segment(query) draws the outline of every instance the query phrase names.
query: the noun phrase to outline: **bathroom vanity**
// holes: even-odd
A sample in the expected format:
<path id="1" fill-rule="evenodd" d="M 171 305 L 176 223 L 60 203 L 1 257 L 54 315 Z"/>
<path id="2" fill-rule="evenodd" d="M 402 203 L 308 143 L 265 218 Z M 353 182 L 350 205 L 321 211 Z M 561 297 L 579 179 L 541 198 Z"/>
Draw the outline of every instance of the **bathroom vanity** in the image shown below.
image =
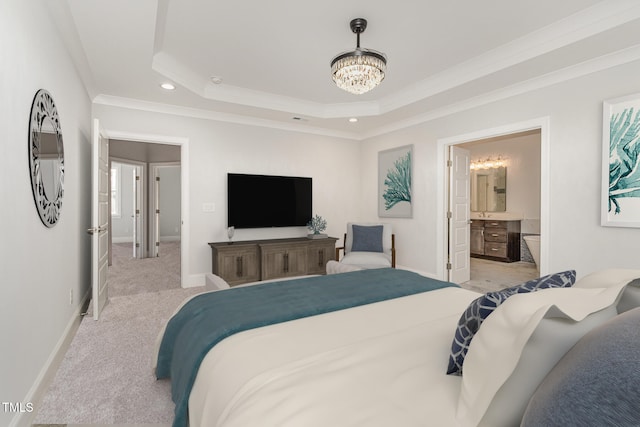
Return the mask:
<path id="1" fill-rule="evenodd" d="M 470 229 L 470 256 L 478 258 L 482 258 L 505 262 L 513 262 L 520 261 L 520 238 L 521 220 L 473 219 L 472 219 Z"/>

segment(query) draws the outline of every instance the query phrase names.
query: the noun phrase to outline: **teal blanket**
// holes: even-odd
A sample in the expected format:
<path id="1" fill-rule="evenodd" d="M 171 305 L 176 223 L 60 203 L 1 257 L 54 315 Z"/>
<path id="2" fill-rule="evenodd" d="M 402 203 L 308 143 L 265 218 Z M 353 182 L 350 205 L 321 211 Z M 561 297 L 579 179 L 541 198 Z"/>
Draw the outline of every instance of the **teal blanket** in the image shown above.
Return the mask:
<path id="1" fill-rule="evenodd" d="M 198 295 L 186 303 L 168 322 L 159 350 L 156 373 L 157 378 L 172 378 L 172 398 L 176 405 L 173 427 L 186 427 L 188 399 L 201 362 L 212 347 L 225 338 L 235 333 L 250 329 L 409 295 L 457 285 L 428 278 L 403 270 L 386 268 L 266 283 L 254 286 L 241 287 Z"/>

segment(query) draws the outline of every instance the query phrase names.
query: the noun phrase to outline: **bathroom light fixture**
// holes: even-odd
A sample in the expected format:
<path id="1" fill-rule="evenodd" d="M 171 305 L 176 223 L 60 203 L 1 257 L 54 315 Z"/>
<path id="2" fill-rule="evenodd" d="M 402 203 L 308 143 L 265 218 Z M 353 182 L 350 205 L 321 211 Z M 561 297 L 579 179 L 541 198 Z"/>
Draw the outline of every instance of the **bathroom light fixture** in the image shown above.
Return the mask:
<path id="1" fill-rule="evenodd" d="M 482 160 L 471 162 L 470 167 L 471 170 L 484 169 L 488 169 L 502 167 L 506 167 L 506 160 L 499 155 L 495 160 L 489 157 L 484 160 Z"/>
<path id="2" fill-rule="evenodd" d="M 168 90 L 170 91 L 175 89 L 175 85 L 169 82 L 165 82 L 160 85 L 163 89 Z"/>
<path id="3" fill-rule="evenodd" d="M 385 77 L 387 60 L 385 55 L 374 50 L 366 49 L 360 47 L 360 34 L 364 32 L 367 26 L 367 21 L 362 18 L 355 18 L 350 23 L 351 30 L 357 35 L 357 45 L 355 50 L 342 53 L 333 58 L 331 62 L 331 68 L 332 78 L 338 87 L 352 94 L 362 94 L 371 90 L 380 84 Z"/>

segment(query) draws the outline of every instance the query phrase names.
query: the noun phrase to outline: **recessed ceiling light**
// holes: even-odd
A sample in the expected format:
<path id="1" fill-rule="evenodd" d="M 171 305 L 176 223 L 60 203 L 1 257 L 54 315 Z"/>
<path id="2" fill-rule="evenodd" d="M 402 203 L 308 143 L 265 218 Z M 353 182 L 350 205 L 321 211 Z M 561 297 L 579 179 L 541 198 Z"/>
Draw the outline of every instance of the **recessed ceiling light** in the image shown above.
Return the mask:
<path id="1" fill-rule="evenodd" d="M 175 90 L 175 85 L 169 82 L 165 82 L 160 85 L 163 89 L 168 90 Z"/>
<path id="2" fill-rule="evenodd" d="M 221 84 L 223 80 L 222 77 L 218 76 L 211 76 L 210 79 L 212 83 L 217 84 Z"/>
<path id="3" fill-rule="evenodd" d="M 350 118 L 349 117 L 349 122 L 353 123 L 358 122 L 358 118 L 354 117 Z"/>

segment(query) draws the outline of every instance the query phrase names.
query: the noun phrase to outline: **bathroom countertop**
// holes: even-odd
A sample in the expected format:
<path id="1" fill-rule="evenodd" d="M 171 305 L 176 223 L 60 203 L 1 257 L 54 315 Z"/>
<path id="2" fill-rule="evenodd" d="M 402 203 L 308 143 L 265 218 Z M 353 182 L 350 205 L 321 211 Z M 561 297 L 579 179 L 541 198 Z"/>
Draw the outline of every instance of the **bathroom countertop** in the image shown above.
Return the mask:
<path id="1" fill-rule="evenodd" d="M 481 220 L 522 220 L 524 216 L 520 213 L 514 212 L 485 212 L 487 213 L 479 212 L 471 212 L 470 219 Z"/>

